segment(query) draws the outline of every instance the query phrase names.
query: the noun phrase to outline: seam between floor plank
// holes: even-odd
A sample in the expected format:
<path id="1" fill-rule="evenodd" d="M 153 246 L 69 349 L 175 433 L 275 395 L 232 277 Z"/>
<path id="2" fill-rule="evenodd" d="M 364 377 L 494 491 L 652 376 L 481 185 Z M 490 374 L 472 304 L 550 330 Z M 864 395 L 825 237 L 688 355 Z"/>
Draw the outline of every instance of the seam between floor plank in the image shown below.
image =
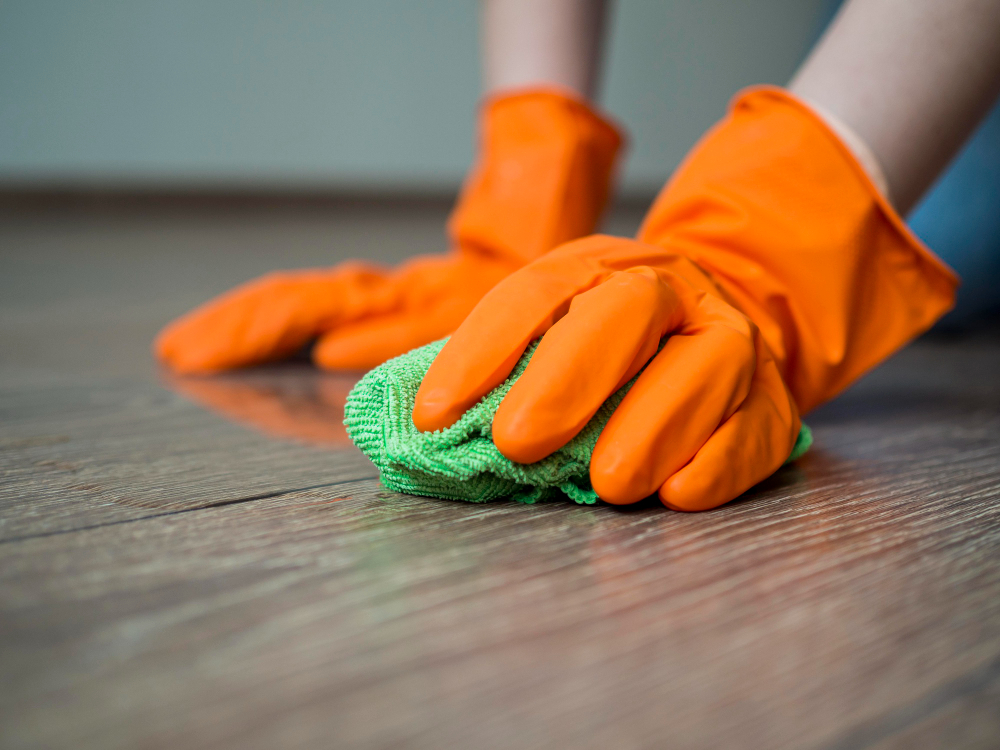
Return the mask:
<path id="1" fill-rule="evenodd" d="M 73 528 L 20 536 L 6 539 L 0 539 L 0 545 L 16 542 L 60 535 L 131 523 L 191 512 L 217 508 L 279 497 L 297 492 L 333 487 L 351 483 L 378 479 L 378 474 L 371 476 L 358 477 L 352 479 L 282 490 L 239 498 L 218 501 L 194 507 L 161 512 L 137 517 L 112 521 Z"/>

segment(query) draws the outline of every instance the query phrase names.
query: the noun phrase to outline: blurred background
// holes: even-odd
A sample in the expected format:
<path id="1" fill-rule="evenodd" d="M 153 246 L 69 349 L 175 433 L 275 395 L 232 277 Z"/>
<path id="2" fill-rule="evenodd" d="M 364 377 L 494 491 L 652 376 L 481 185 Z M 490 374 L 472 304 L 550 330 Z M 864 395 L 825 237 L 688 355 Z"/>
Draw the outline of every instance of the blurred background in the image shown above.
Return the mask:
<path id="1" fill-rule="evenodd" d="M 444 248 L 440 229 L 473 155 L 476 104 L 480 97 L 479 2 L 449 0 L 0 0 L 0 214 L 20 221 L 26 209 L 177 207 L 205 209 L 313 208 L 311 220 L 344 229 L 343 216 L 358 218 L 358 202 L 381 203 L 383 217 L 413 208 L 434 231 L 395 246 L 370 234 L 383 218 L 359 225 L 353 245 L 336 245 L 384 262 Z M 784 84 L 839 6 L 839 0 L 617 0 L 611 7 L 601 103 L 632 134 L 616 205 L 604 230 L 624 234 L 634 231 L 649 201 L 704 130 L 721 116 L 728 100 L 743 86 L 758 83 Z M 1000 210 L 1000 107 L 996 107 L 949 169 L 908 218 L 912 229 L 964 278 L 957 307 L 937 328 L 959 328 L 1000 321 Z M 316 226 L 313 255 L 299 259 L 272 251 L 291 242 L 260 243 L 261 267 L 331 264 L 343 258 L 330 252 L 329 228 Z M 222 247 L 217 237 L 204 247 Z"/>
<path id="2" fill-rule="evenodd" d="M 437 194 L 454 193 L 472 157 L 474 106 L 479 96 L 478 3 L 473 0 L 266 0 L 0 0 L 0 187 L 7 189 L 105 189 Z M 601 101 L 632 132 L 632 146 L 621 184 L 627 197 L 651 196 L 705 128 L 720 116 L 728 99 L 744 84 L 785 83 L 831 10 L 828 0 L 621 0 L 614 5 Z"/>

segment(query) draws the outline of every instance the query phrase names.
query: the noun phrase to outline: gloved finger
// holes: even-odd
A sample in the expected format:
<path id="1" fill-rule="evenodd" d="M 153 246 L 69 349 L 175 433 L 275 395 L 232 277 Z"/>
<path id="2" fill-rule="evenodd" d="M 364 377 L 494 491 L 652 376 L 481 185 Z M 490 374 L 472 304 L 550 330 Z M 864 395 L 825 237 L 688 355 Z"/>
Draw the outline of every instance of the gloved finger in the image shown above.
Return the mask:
<path id="1" fill-rule="evenodd" d="M 591 458 L 590 476 L 593 488 L 602 499 L 613 504 L 631 504 L 656 492 L 666 479 L 690 460 L 722 422 L 733 414 L 749 393 L 756 364 L 752 325 L 730 308 L 716 298 L 705 296 L 700 304 L 716 308 L 721 317 L 685 326 L 672 336 L 638 379 L 611 417 L 598 440 Z"/>
<path id="2" fill-rule="evenodd" d="M 269 361 L 289 356 L 325 329 L 377 309 L 391 309 L 394 303 L 393 289 L 385 274 L 375 267 L 352 264 L 329 271 L 307 271 L 270 274 L 220 296 L 172 322 L 159 333 L 154 345 L 155 353 L 162 362 L 177 373 L 205 373 Z"/>
<path id="3" fill-rule="evenodd" d="M 628 272 L 615 273 L 598 286 L 575 297 L 568 312 L 544 335 L 527 367 L 501 403 L 493 419 L 492 432 L 494 443 L 503 455 L 515 462 L 530 463 L 540 460 L 564 445 L 581 430 L 609 396 L 635 375 L 654 353 L 663 334 L 680 323 L 683 311 L 676 293 L 649 268 L 638 268 Z"/>
<path id="4" fill-rule="evenodd" d="M 659 489 L 661 502 L 674 510 L 691 511 L 707 510 L 729 502 L 776 471 L 790 455 L 801 425 L 796 407 L 772 360 L 769 367 L 760 368 L 746 400 L 730 418 L 720 426 L 688 464 L 669 477 Z"/>
<path id="5" fill-rule="evenodd" d="M 460 257 L 456 259 L 422 259 L 402 268 L 396 279 L 403 299 L 402 309 L 398 312 L 374 316 L 339 326 L 320 337 L 312 353 L 314 361 L 321 368 L 335 370 L 367 370 L 415 348 L 440 339 L 454 332 L 486 292 L 509 273 L 509 269 L 480 259 L 474 260 Z"/>
<path id="6" fill-rule="evenodd" d="M 435 359 L 424 378 L 417 394 L 413 414 L 414 424 L 422 431 L 432 431 L 450 426 L 470 407 L 507 377 L 529 343 L 543 333 L 566 312 L 575 295 L 597 284 L 607 273 L 605 269 L 575 259 L 573 253 L 577 248 L 612 246 L 621 240 L 597 235 L 567 244 L 511 275 L 492 288 L 476 306 Z"/>
<path id="7" fill-rule="evenodd" d="M 464 318 L 468 310 L 456 310 L 451 307 L 439 306 L 424 310 L 407 310 L 401 313 L 379 316 L 340 327 L 320 337 L 312 353 L 313 360 L 320 367 L 330 370 L 368 370 L 392 358 L 408 352 L 412 349 L 443 338 L 453 332 Z"/>

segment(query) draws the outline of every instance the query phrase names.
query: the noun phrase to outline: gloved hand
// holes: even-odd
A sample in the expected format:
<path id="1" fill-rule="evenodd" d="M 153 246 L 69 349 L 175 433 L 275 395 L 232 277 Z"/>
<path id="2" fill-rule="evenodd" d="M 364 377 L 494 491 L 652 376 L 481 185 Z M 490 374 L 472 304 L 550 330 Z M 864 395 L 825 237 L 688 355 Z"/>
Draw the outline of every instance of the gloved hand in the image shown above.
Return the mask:
<path id="1" fill-rule="evenodd" d="M 664 504 L 679 510 L 706 510 L 731 500 L 781 466 L 793 448 L 801 414 L 833 396 L 930 324 L 952 305 L 957 278 L 912 235 L 841 141 L 809 108 L 778 88 L 747 91 L 736 99 L 727 117 L 704 137 L 655 202 L 635 241 L 597 235 L 562 246 L 499 283 L 468 316 L 432 364 L 418 392 L 412 419 L 421 431 L 444 428 L 504 378 L 529 342 L 544 334 L 530 364 L 498 409 L 493 422 L 493 442 L 513 462 L 535 462 L 571 439 L 609 395 L 653 358 L 601 433 L 591 459 L 591 482 L 599 497 L 615 504 L 633 503 L 657 491 Z M 657 355 L 660 337 L 671 335 Z"/>
<path id="2" fill-rule="evenodd" d="M 581 102 L 551 89 L 533 89 L 488 100 L 481 112 L 480 155 L 450 218 L 448 229 L 453 249 L 446 255 L 416 258 L 393 270 L 353 261 L 331 269 L 283 272 L 265 276 L 218 297 L 168 325 L 157 338 L 154 351 L 163 363 L 180 373 L 204 373 L 285 358 L 316 338 L 313 361 L 327 369 L 366 369 L 413 348 L 450 334 L 491 287 L 510 273 L 559 244 L 592 232 L 604 207 L 622 139 L 615 127 Z"/>

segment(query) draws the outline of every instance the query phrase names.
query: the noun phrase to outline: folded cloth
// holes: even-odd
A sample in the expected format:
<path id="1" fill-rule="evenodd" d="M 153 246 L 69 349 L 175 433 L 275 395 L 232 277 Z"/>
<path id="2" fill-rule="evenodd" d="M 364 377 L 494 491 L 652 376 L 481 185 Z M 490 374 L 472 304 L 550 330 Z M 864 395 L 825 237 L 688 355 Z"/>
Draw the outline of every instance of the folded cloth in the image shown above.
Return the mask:
<path id="1" fill-rule="evenodd" d="M 417 391 L 432 361 L 445 344 L 446 339 L 420 347 L 388 361 L 366 374 L 347 397 L 344 421 L 349 437 L 380 471 L 382 484 L 388 489 L 405 493 L 482 503 L 503 498 L 529 504 L 563 495 L 580 504 L 595 504 L 599 499 L 589 483 L 590 456 L 605 424 L 634 383 L 638 375 L 609 397 L 580 433 L 561 448 L 540 461 L 529 464 L 514 463 L 502 455 L 491 440 L 491 423 L 499 404 L 526 367 L 538 342 L 529 346 L 507 379 L 471 408 L 450 427 L 430 433 L 419 432 L 411 418 Z M 812 433 L 804 423 L 786 464 L 804 454 L 812 444 Z"/>

